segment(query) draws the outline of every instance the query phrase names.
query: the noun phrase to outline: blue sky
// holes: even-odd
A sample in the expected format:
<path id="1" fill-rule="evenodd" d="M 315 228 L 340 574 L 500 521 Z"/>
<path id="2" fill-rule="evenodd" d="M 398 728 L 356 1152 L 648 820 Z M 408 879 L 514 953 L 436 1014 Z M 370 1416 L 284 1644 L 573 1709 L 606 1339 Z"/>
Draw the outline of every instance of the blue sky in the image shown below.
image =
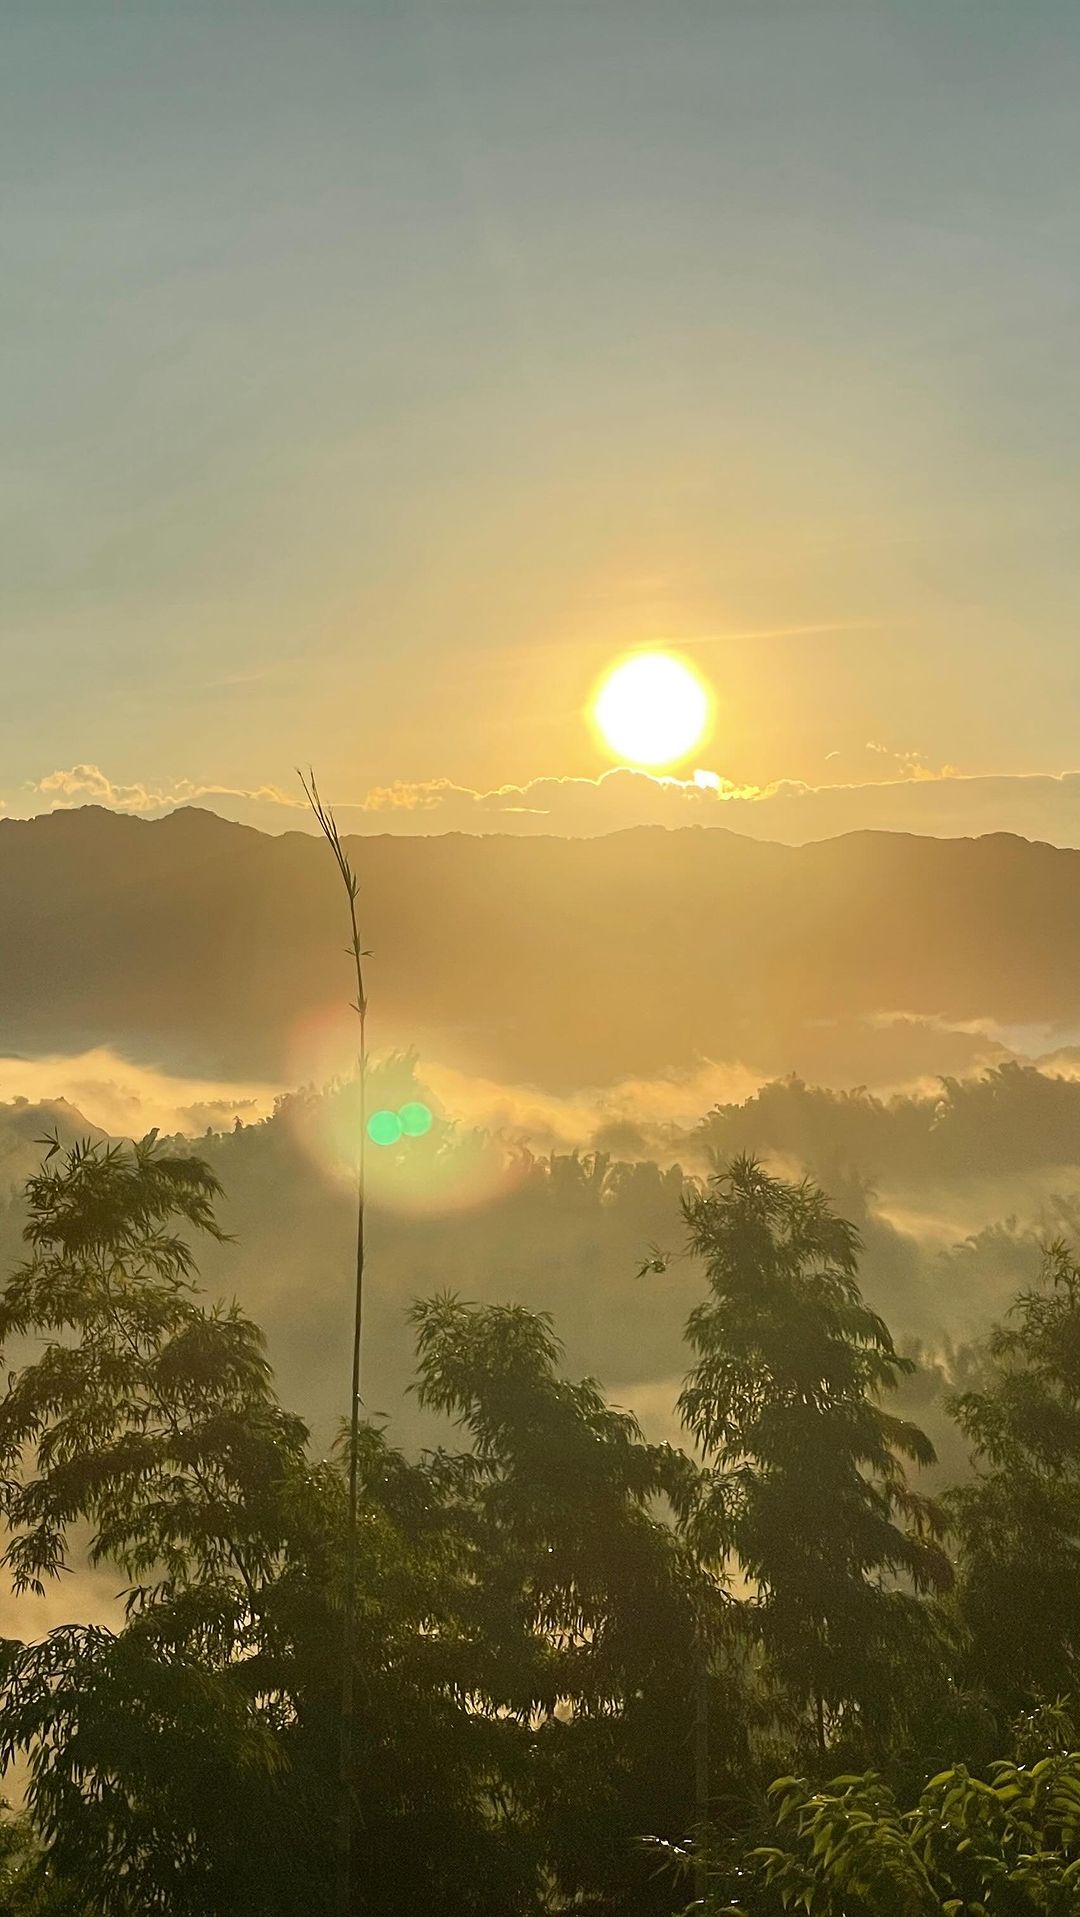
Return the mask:
<path id="1" fill-rule="evenodd" d="M 530 0 L 275 4 L 0 0 L 3 328 L 0 368 L 0 792 L 13 813 L 93 792 L 47 778 L 89 766 L 129 805 L 213 789 L 212 802 L 273 823 L 263 792 L 312 758 L 337 802 L 447 779 L 467 793 L 603 771 L 581 708 L 606 661 L 639 643 L 676 644 L 715 685 L 718 716 L 708 766 L 741 787 L 852 785 L 924 772 L 1056 775 L 1079 764 L 1080 426 L 1080 13 L 1073 5 L 984 1 Z"/>

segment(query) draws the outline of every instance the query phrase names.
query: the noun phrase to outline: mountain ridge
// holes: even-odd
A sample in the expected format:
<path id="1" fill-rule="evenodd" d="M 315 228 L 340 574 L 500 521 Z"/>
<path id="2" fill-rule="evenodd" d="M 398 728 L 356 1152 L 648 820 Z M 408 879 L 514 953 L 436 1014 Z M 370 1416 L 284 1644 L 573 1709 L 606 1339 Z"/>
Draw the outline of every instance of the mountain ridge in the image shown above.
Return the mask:
<path id="1" fill-rule="evenodd" d="M 751 1058 L 767 1043 L 786 1068 L 801 1069 L 800 1033 L 823 1022 L 893 1015 L 1051 1027 L 1066 1041 L 1080 1010 L 1074 954 L 1080 939 L 1080 851 L 1002 833 L 958 840 L 865 830 L 797 847 L 693 825 L 634 827 L 590 840 L 486 834 L 346 836 L 361 884 L 364 941 L 374 948 L 370 984 L 384 1041 L 426 1047 L 469 1070 L 561 1087 L 685 1067 L 698 1058 Z M 150 821 L 91 806 L 0 823 L 0 1051 L 72 1050 L 101 1044 L 170 1069 L 283 1078 L 295 1071 L 297 1025 L 326 1016 L 349 996 L 342 954 L 342 899 L 322 841 L 300 830 L 273 836 L 192 807 Z"/>

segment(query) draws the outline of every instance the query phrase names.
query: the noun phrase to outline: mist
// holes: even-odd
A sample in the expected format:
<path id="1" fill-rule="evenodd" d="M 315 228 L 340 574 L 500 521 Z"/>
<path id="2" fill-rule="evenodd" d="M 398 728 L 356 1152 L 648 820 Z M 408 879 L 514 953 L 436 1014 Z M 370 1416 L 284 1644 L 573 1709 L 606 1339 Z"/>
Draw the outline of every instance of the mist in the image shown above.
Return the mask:
<path id="1" fill-rule="evenodd" d="M 424 1099 L 436 1115 L 431 1134 L 385 1151 L 369 1147 L 370 1237 L 366 1403 L 411 1448 L 430 1434 L 409 1392 L 413 1357 L 405 1316 L 414 1299 L 447 1289 L 479 1301 L 516 1301 L 552 1314 L 571 1371 L 593 1374 L 658 1435 L 673 1436 L 675 1384 L 685 1366 L 682 1324 L 701 1289 L 701 1276 L 685 1258 L 681 1198 L 716 1164 L 750 1152 L 781 1173 L 818 1179 L 862 1236 L 861 1278 L 867 1296 L 905 1343 L 947 1373 L 957 1351 L 977 1343 L 1037 1270 L 1041 1242 L 1080 1231 L 1080 1081 L 1011 1060 L 973 1075 L 896 1093 L 814 1087 L 794 1077 L 757 1083 L 738 1067 L 705 1067 L 689 1076 L 630 1082 L 564 1099 L 461 1075 L 405 1053 L 375 1063 L 369 1097 L 377 1105 Z M 192 1109 L 199 1126 L 176 1134 L 195 1146 L 221 1179 L 227 1244 L 201 1247 L 202 1279 L 210 1294 L 234 1295 L 265 1329 L 282 1393 L 329 1443 L 343 1401 L 357 1112 L 350 1082 L 267 1097 L 267 1087 L 190 1087 L 98 1057 L 39 1062 L 42 1085 L 82 1084 L 91 1104 L 10 1100 L 0 1113 L 0 1162 L 8 1193 L 0 1218 L 0 1246 L 9 1265 L 18 1254 L 22 1179 L 38 1159 L 42 1134 L 113 1133 L 112 1112 L 139 1118 L 138 1132 Z M 671 1257 L 665 1275 L 636 1276 L 652 1247 Z M 214 1111 L 230 1115 L 224 1129 L 201 1122 Z"/>

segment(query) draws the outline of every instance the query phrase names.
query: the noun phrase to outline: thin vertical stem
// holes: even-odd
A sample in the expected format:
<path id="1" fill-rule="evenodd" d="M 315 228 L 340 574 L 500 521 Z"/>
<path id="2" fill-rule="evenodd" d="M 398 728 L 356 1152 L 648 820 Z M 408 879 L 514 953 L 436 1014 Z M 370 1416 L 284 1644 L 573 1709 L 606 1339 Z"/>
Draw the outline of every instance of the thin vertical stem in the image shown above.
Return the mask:
<path id="1" fill-rule="evenodd" d="M 708 1890 L 708 1871 L 704 1848 L 710 1815 L 709 1700 L 709 1662 L 703 1634 L 699 1628 L 696 1637 L 694 1660 L 694 1741 L 695 1834 L 693 1875 L 695 1903 L 704 1904 Z"/>
<path id="2" fill-rule="evenodd" d="M 358 1548 L 359 1485 L 359 1437 L 362 1396 L 362 1338 L 364 1297 L 367 1106 L 367 1001 L 363 970 L 364 950 L 361 944 L 357 912 L 358 882 L 344 850 L 333 814 L 322 802 L 312 770 L 299 774 L 309 804 L 334 857 L 348 899 L 350 931 L 349 953 L 354 960 L 356 997 L 351 1007 L 358 1019 L 359 1138 L 357 1157 L 355 1277 L 348 1471 L 348 1499 L 339 1726 L 337 1843 L 335 1884 L 337 1917 L 351 1917 L 353 1906 L 353 1815 L 354 1649 Z"/>

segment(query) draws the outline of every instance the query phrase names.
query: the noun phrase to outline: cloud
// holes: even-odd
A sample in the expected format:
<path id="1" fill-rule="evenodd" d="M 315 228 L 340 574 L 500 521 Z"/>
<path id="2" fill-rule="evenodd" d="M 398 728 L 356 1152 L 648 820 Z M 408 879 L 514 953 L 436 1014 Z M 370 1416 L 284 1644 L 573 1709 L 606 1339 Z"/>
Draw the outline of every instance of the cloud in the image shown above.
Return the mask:
<path id="1" fill-rule="evenodd" d="M 377 787 L 358 803 L 339 803 L 338 810 L 349 831 L 495 831 L 590 836 L 637 825 L 718 825 L 755 838 L 800 843 L 864 829 L 952 836 L 1007 832 L 1066 845 L 1080 845 L 1080 771 L 1054 775 L 963 775 L 955 767 L 929 768 L 918 753 L 873 746 L 873 751 L 899 769 L 900 777 L 816 785 L 785 779 L 763 786 L 739 784 L 708 768 L 698 768 L 690 779 L 658 776 L 620 768 L 595 777 L 545 776 L 520 784 L 479 791 L 442 779 Z"/>
<path id="2" fill-rule="evenodd" d="M 629 1132 L 641 1132 L 641 1144 L 655 1149 L 669 1128 L 691 1129 L 714 1104 L 746 1100 L 764 1081 L 765 1075 L 736 1060 L 719 1062 L 704 1060 L 691 1069 L 648 1077 L 624 1078 L 610 1085 L 556 1094 L 535 1086 L 497 1080 L 425 1058 L 422 1063 L 422 1079 L 445 1110 L 468 1125 L 525 1138 L 540 1150 L 577 1148 L 618 1137 L 620 1150 L 629 1150 Z"/>
<path id="3" fill-rule="evenodd" d="M 924 754 L 916 749 L 896 750 L 877 741 L 867 741 L 865 748 L 867 752 L 892 763 L 900 780 L 916 779 L 929 780 L 963 776 L 955 766 L 946 766 L 936 769 L 927 766 Z M 827 758 L 840 757 L 838 753 L 830 753 Z"/>
<path id="4" fill-rule="evenodd" d="M 304 800 L 290 796 L 272 784 L 250 789 L 214 784 L 198 784 L 186 779 L 153 787 L 143 783 L 119 784 L 110 779 L 96 764 L 79 764 L 67 769 L 54 770 L 38 781 L 33 790 L 52 801 L 52 809 L 75 804 L 98 803 L 118 811 L 140 814 L 151 814 L 212 799 L 249 801 L 293 808 L 304 806 Z"/>
<path id="5" fill-rule="evenodd" d="M 637 826 L 721 826 L 753 838 L 799 844 L 864 829 L 955 837 L 1005 832 L 1066 846 L 1080 846 L 1080 770 L 1051 774 L 964 774 L 953 766 L 929 767 L 918 750 L 896 750 L 870 740 L 865 749 L 886 776 L 816 784 L 784 779 L 763 785 L 737 783 L 716 770 L 700 766 L 686 779 L 619 767 L 596 776 L 542 775 L 522 783 L 476 789 L 443 777 L 376 785 L 357 798 L 338 792 L 328 794 L 347 832 L 402 834 L 460 832 L 590 837 Z M 47 773 L 16 806 L 17 811 L 97 803 L 128 813 L 153 816 L 187 805 L 204 805 L 228 817 L 274 832 L 308 825 L 304 800 L 272 783 L 249 787 L 185 780 L 120 783 L 91 763 Z"/>
<path id="6" fill-rule="evenodd" d="M 247 1124 L 268 1115 L 282 1086 L 258 1081 L 235 1082 L 191 1078 L 127 1060 L 104 1046 L 74 1055 L 0 1056 L 0 1102 L 22 1099 L 37 1103 L 66 1100 L 92 1125 L 119 1136 L 139 1137 L 155 1126 L 165 1133 L 182 1132 L 189 1134 L 228 1128 L 238 1116 Z"/>
<path id="7" fill-rule="evenodd" d="M 757 786 L 738 786 L 715 772 L 699 768 L 689 780 L 618 767 L 595 778 L 553 775 L 538 777 L 524 785 L 508 784 L 481 792 L 443 779 L 376 787 L 357 803 L 342 802 L 337 808 L 344 818 L 355 813 L 384 815 L 383 829 L 400 829 L 394 815 L 425 821 L 417 829 L 537 831 L 588 835 L 644 823 L 681 824 L 702 816 L 717 824 L 716 804 L 735 798 L 753 800 L 762 796 Z"/>

